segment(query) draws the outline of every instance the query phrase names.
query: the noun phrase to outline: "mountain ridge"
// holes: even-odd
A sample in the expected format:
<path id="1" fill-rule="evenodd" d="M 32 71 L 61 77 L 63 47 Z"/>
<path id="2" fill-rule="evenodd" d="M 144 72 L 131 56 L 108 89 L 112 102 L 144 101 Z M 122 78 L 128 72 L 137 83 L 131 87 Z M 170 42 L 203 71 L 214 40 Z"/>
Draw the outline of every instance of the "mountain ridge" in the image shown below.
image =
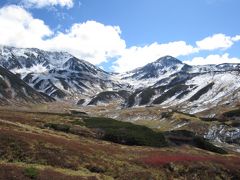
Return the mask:
<path id="1" fill-rule="evenodd" d="M 0 52 L 0 65 L 12 71 L 12 72 L 20 74 L 22 79 L 26 81 L 32 87 L 41 92 L 45 93 L 54 98 L 59 99 L 65 98 L 66 99 L 72 99 L 75 103 L 81 96 L 85 97 L 86 96 L 93 95 L 99 92 L 109 89 L 113 89 L 121 86 L 121 84 L 113 80 L 110 74 L 93 65 L 86 61 L 78 59 L 70 54 L 62 52 L 50 52 L 37 49 L 36 48 L 32 49 L 30 48 L 26 49 L 22 48 L 6 47 L 2 47 L 2 49 Z"/>
<path id="2" fill-rule="evenodd" d="M 36 103 L 40 103 L 51 102 L 55 100 L 43 93 L 40 93 L 36 91 L 23 81 L 16 75 L 12 73 L 6 69 L 0 66 L 0 104 L 2 105 L 19 104 Z"/>
<path id="3" fill-rule="evenodd" d="M 121 101 L 125 99 L 125 107 L 145 106 L 154 105 L 166 108 L 171 107 L 194 113 L 222 104 L 227 103 L 234 104 L 240 97 L 236 92 L 240 87 L 239 76 L 240 64 L 199 65 L 195 66 L 190 66 L 171 56 L 165 56 L 160 58 L 155 61 L 144 66 L 125 73 L 119 74 L 107 72 L 83 60 L 81 60 L 65 52 L 50 52 L 32 48 L 25 49 L 21 48 L 7 47 L 3 46 L 0 52 L 0 65 L 1 65 L 14 73 L 20 75 L 23 80 L 37 91 L 45 93 L 54 98 L 60 100 L 67 100 L 76 103 L 80 100 L 84 99 L 86 105 L 94 99 L 94 104 L 107 104 L 119 97 Z M 127 99 L 116 95 L 116 92 L 123 90 L 131 93 Z M 102 96 L 101 92 L 105 92 L 105 102 L 100 102 L 101 98 L 97 98 L 97 96 Z M 111 98 L 106 101 L 106 97 Z"/>

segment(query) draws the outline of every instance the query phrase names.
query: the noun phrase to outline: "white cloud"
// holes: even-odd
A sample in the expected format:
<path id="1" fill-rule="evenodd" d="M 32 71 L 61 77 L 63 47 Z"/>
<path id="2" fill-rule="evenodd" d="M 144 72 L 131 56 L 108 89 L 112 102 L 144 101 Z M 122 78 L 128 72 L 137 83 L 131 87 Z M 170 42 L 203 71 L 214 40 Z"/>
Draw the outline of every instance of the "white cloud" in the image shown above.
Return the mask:
<path id="1" fill-rule="evenodd" d="M 240 41 L 240 35 L 237 35 L 231 39 L 235 42 Z"/>
<path id="2" fill-rule="evenodd" d="M 202 40 L 196 42 L 197 46 L 199 49 L 200 50 L 208 50 L 225 49 L 230 48 L 234 43 L 232 37 L 228 36 L 227 36 L 224 34 L 214 34 L 213 36 L 207 37 Z"/>
<path id="3" fill-rule="evenodd" d="M 153 44 L 142 47 L 138 47 L 134 46 L 124 50 L 120 58 L 118 59 L 113 67 L 114 70 L 120 72 L 131 70 L 135 68 L 140 67 L 157 59 L 162 56 L 169 55 L 176 57 L 183 55 L 187 55 L 199 52 L 203 50 L 218 50 L 216 49 L 224 50 L 231 47 L 235 42 L 240 41 L 240 34 L 233 37 L 222 34 L 214 34 L 213 36 L 207 37 L 202 40 L 196 42 L 196 47 L 189 45 L 183 41 L 172 42 L 164 44 L 153 43 Z M 205 59 L 201 57 L 197 57 L 188 63 L 197 64 L 208 64 L 210 63 L 215 64 L 229 62 L 237 62 L 238 59 L 234 58 L 229 58 L 227 53 L 222 56 L 216 55 L 212 55 Z"/>
<path id="4" fill-rule="evenodd" d="M 21 0 L 21 4 L 25 7 L 30 7 L 41 8 L 49 6 L 58 6 L 70 8 L 73 7 L 74 3 L 73 0 Z"/>
<path id="5" fill-rule="evenodd" d="M 81 59 L 84 59 L 94 64 L 99 64 L 112 58 L 117 59 L 113 67 L 113 70 L 120 72 L 131 70 L 133 69 L 154 61 L 163 56 L 168 55 L 176 57 L 183 55 L 187 55 L 198 52 L 202 50 L 206 50 L 225 49 L 231 47 L 235 42 L 240 41 L 240 34 L 232 37 L 221 34 L 216 34 L 212 36 L 196 42 L 197 47 L 188 44 L 184 41 L 176 41 L 163 44 L 155 43 L 140 47 L 141 46 L 133 46 L 126 49 L 126 43 L 121 37 L 121 32 L 120 27 L 116 26 L 105 25 L 95 21 L 88 21 L 84 23 L 78 23 L 74 24 L 68 29 L 63 32 L 54 33 L 42 20 L 34 18 L 27 10 L 18 6 L 12 5 L 0 8 L 0 44 L 19 47 L 34 47 L 47 50 L 53 50 L 66 51 Z M 224 54 L 223 56 L 215 55 L 208 56 L 207 58 L 197 57 L 187 63 L 194 64 L 207 64 L 212 63 L 214 64 L 226 62 L 236 62 L 240 59 L 234 58 L 229 58 L 229 54 Z"/>
<path id="6" fill-rule="evenodd" d="M 58 32 L 57 34 L 53 34 L 49 27 L 41 20 L 33 18 L 31 14 L 24 9 L 18 6 L 7 6 L 0 9 L 0 35 L 0 44 L 5 45 L 20 47 L 34 47 L 43 49 L 48 50 L 56 50 L 67 51 L 72 54 L 79 58 L 84 59 L 94 64 L 99 64 L 109 58 L 115 57 L 120 55 L 122 50 L 126 47 L 124 39 L 123 41 L 120 36 L 121 32 L 120 28 L 117 26 L 107 26 L 97 22 L 93 21 L 88 21 L 84 23 L 80 24 L 75 24 L 69 29 L 64 32 Z"/>
<path id="7" fill-rule="evenodd" d="M 135 68 L 140 67 L 146 64 L 154 61 L 163 56 L 170 55 L 176 57 L 181 55 L 185 55 L 193 53 L 197 51 L 195 48 L 190 45 L 186 44 L 186 42 L 182 41 L 177 41 L 175 42 L 170 42 L 165 44 L 161 44 L 155 43 L 142 47 L 140 47 L 134 46 L 124 50 L 122 53 L 120 58 L 116 61 L 114 66 L 113 69 L 118 72 L 122 72 L 131 70 Z"/>
<path id="8" fill-rule="evenodd" d="M 99 64 L 105 61 L 109 58 L 112 58 L 120 55 L 126 46 L 125 41 L 121 39 L 120 35 L 121 33 L 119 26 L 107 26 L 97 22 L 93 21 L 88 21 L 81 24 L 75 24 L 65 33 L 59 32 L 55 37 L 51 39 L 46 41 L 46 44 L 49 49 L 60 50 L 64 50 L 69 52 L 78 57 L 86 60 L 94 64 Z"/>
<path id="9" fill-rule="evenodd" d="M 190 65 L 199 65 L 214 64 L 231 63 L 240 63 L 240 59 L 233 57 L 234 58 L 229 57 L 229 55 L 230 54 L 226 53 L 222 55 L 210 55 L 205 58 L 203 57 L 196 57 L 189 61 L 184 61 L 184 63 L 186 63 Z"/>
<path id="10" fill-rule="evenodd" d="M 42 39 L 47 36 L 49 36 L 53 33 L 50 29 L 42 20 L 33 18 L 32 15 L 22 8 L 21 7 L 12 5 L 13 6 L 7 6 L 0 9 L 0 25 L 1 23 L 0 30 L 0 44 L 21 47 L 41 47 L 43 41 Z"/>

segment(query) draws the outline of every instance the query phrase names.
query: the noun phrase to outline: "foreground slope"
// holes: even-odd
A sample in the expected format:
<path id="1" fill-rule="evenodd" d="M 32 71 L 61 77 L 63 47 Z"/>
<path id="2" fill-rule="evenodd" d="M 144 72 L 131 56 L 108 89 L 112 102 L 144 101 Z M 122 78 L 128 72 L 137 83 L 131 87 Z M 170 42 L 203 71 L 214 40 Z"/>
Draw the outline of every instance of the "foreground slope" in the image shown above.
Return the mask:
<path id="1" fill-rule="evenodd" d="M 237 154 L 223 155 L 203 150 L 187 145 L 170 147 L 156 148 L 137 146 L 127 146 L 100 140 L 95 136 L 99 137 L 99 129 L 91 128 L 91 123 L 87 123 L 86 115 L 82 116 L 68 114 L 25 112 L 7 111 L 5 110 L 0 112 L 0 127 L 1 131 L 0 138 L 0 145 L 1 149 L 0 154 L 0 177 L 5 179 L 9 178 L 16 179 L 44 179 L 48 178 L 55 179 L 149 179 L 191 179 L 194 177 L 197 179 L 204 179 L 211 177 L 214 179 L 239 179 L 240 160 Z M 49 127 L 49 123 L 56 125 Z"/>

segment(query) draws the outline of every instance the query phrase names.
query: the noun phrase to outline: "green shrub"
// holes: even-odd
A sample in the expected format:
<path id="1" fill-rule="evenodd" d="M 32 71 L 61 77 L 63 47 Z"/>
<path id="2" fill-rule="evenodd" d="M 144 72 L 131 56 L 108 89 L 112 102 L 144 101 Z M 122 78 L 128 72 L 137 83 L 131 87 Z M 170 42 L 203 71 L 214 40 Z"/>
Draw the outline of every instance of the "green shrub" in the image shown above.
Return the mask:
<path id="1" fill-rule="evenodd" d="M 220 122 L 222 120 L 215 118 L 211 118 L 201 117 L 200 119 L 203 121 L 209 122 L 218 121 Z"/>
<path id="2" fill-rule="evenodd" d="M 112 100 L 112 99 L 122 97 L 120 98 L 126 99 L 130 96 L 130 92 L 123 90 L 119 91 L 107 91 L 101 92 L 94 97 L 88 104 L 89 105 L 95 105 L 99 102 L 104 101 L 102 102 L 107 101 L 105 102 Z"/>
<path id="3" fill-rule="evenodd" d="M 77 119 L 71 122 L 74 126 L 75 125 L 84 126 L 86 124 L 82 121 Z"/>
<path id="4" fill-rule="evenodd" d="M 173 143 L 176 145 L 188 144 L 195 147 L 209 151 L 221 154 L 227 154 L 227 152 L 221 148 L 218 147 L 214 145 L 209 142 L 204 138 L 196 135 L 193 132 L 185 130 L 174 130 L 172 131 L 164 132 L 165 137 L 172 143 Z"/>
<path id="5" fill-rule="evenodd" d="M 193 140 L 196 146 L 196 147 L 206 150 L 221 154 L 227 154 L 227 152 L 221 148 L 220 148 L 216 146 L 215 146 L 203 138 L 198 136 L 195 136 Z"/>
<path id="6" fill-rule="evenodd" d="M 223 116 L 227 117 L 231 117 L 229 118 L 234 117 L 240 117 L 240 109 L 237 109 L 233 110 L 223 113 Z"/>
<path id="7" fill-rule="evenodd" d="M 153 130 L 144 126 L 136 125 L 133 124 L 128 122 L 123 122 L 108 118 L 92 117 L 87 117 L 85 118 L 84 119 L 85 125 L 89 128 L 101 129 L 104 133 L 102 139 L 113 142 L 122 144 L 131 145 L 147 146 L 158 147 L 166 146 L 167 144 L 165 139 L 162 133 L 153 131 Z"/>
<path id="8" fill-rule="evenodd" d="M 60 131 L 68 133 L 70 129 L 70 126 L 65 124 L 60 124 L 48 123 L 44 125 L 45 127 L 53 129 L 57 131 Z"/>
<path id="9" fill-rule="evenodd" d="M 28 178 L 35 179 L 37 178 L 38 174 L 39 174 L 38 169 L 37 169 L 33 167 L 29 167 L 24 170 L 24 175 L 28 177 Z"/>

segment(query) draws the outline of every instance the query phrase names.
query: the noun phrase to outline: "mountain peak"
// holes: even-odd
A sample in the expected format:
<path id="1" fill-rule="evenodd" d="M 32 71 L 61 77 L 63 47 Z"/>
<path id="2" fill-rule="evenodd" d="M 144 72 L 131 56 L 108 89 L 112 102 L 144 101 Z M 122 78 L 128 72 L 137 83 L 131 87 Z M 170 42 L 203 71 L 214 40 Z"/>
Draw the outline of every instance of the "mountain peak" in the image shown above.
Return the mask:
<path id="1" fill-rule="evenodd" d="M 173 69 L 175 70 L 184 65 L 184 63 L 183 63 L 179 60 L 171 56 L 166 56 L 162 57 L 155 61 L 146 65 L 147 66 L 142 67 L 142 70 L 147 71 L 145 70 L 149 71 L 153 72 L 154 71 L 158 71 L 156 72 L 163 71 L 170 71 L 168 70 Z"/>
<path id="2" fill-rule="evenodd" d="M 130 72 L 134 74 L 130 77 L 132 78 L 140 80 L 141 79 L 146 79 L 153 78 L 157 79 L 157 78 L 165 76 L 181 71 L 185 64 L 183 63 L 179 60 L 173 57 L 168 55 L 160 58 L 157 60 L 144 66 L 136 69 Z"/>
<path id="3" fill-rule="evenodd" d="M 154 62 L 152 63 L 155 64 L 159 64 L 159 63 L 163 66 L 170 66 L 178 64 L 184 64 L 182 62 L 174 57 L 168 55 L 160 58 Z"/>

